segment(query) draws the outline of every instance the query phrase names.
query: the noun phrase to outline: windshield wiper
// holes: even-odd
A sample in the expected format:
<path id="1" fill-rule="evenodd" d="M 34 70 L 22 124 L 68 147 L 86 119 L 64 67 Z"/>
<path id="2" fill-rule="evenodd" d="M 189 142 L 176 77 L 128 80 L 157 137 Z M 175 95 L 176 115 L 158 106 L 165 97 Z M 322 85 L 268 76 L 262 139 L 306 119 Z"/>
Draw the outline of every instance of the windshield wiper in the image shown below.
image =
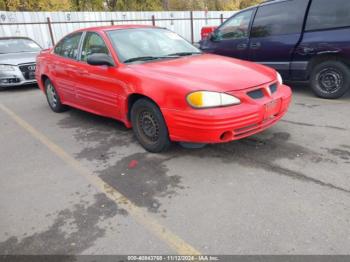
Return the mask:
<path id="1" fill-rule="evenodd" d="M 202 54 L 202 52 L 178 52 L 176 53 L 168 54 L 168 56 L 186 56 L 198 54 Z"/>
<path id="2" fill-rule="evenodd" d="M 177 55 L 168 55 L 166 56 L 144 56 L 131 58 L 124 61 L 124 63 L 128 63 L 138 61 L 145 61 L 161 59 L 171 58 L 175 58 L 179 56 Z"/>

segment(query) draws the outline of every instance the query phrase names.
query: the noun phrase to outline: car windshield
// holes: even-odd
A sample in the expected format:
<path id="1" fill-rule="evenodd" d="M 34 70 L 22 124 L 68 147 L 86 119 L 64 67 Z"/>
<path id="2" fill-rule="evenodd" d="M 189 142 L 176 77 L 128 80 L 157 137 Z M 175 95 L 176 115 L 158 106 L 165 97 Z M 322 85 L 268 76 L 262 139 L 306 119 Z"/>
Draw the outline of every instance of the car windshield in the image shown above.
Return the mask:
<path id="1" fill-rule="evenodd" d="M 11 53 L 32 52 L 36 52 L 41 50 L 40 46 L 33 41 L 29 39 L 21 38 L 8 38 L 4 39 L 0 39 L 0 53 L 3 54 Z"/>
<path id="2" fill-rule="evenodd" d="M 143 61 L 161 59 L 178 58 L 176 57 L 199 54 L 202 52 L 175 33 L 165 29 L 157 28 L 134 28 L 132 29 L 121 29 L 108 31 L 109 37 L 118 55 L 120 61 L 124 63 L 129 63 L 137 61 Z"/>

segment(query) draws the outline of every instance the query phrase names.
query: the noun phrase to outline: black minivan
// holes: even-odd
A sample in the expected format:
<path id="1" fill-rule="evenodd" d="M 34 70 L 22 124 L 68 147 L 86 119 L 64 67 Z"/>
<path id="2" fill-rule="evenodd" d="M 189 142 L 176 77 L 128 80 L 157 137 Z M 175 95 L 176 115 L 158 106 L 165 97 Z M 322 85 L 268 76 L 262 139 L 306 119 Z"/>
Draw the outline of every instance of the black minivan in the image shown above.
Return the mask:
<path id="1" fill-rule="evenodd" d="M 227 20 L 220 26 L 206 39 L 200 42 L 200 47 L 203 51 L 252 61 L 272 67 L 279 71 L 285 81 L 309 81 L 315 94 L 323 98 L 338 98 L 345 94 L 350 88 L 350 0 L 271 0 L 258 5 L 240 11 Z"/>

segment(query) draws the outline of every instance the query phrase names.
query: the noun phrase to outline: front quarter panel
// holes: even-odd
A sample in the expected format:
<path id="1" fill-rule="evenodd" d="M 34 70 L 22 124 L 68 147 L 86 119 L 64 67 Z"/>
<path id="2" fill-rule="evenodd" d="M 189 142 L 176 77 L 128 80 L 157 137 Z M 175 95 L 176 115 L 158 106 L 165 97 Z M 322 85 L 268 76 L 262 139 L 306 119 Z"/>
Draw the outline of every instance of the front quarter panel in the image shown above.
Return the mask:
<path id="1" fill-rule="evenodd" d="M 188 91 L 185 87 L 181 85 L 181 81 L 177 81 L 174 79 L 170 79 L 165 76 L 163 77 L 158 74 L 156 75 L 148 74 L 150 75 L 145 75 L 138 71 L 133 69 L 133 66 L 126 66 L 120 69 L 120 76 L 125 83 L 125 91 L 122 97 L 124 104 L 124 111 L 126 116 L 128 113 L 128 97 L 134 94 L 141 95 L 147 97 L 154 102 L 155 102 L 160 109 L 167 108 L 183 110 L 188 107 L 186 100 L 186 95 Z"/>
<path id="2" fill-rule="evenodd" d="M 46 58 L 47 52 L 43 51 L 37 56 L 36 61 L 36 66 L 35 77 L 37 81 L 37 83 L 40 89 L 44 92 L 44 85 L 42 80 L 42 76 L 46 75 L 47 73 L 45 69 L 47 66 L 45 56 Z"/>

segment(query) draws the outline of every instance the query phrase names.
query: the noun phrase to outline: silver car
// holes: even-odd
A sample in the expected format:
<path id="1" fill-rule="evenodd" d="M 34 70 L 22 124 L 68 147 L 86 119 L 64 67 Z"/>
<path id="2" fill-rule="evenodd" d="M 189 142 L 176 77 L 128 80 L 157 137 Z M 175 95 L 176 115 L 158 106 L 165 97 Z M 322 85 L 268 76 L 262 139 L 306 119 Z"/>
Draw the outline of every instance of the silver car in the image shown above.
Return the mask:
<path id="1" fill-rule="evenodd" d="M 35 77 L 36 57 L 42 48 L 32 39 L 25 37 L 0 37 L 0 90 L 7 87 L 18 86 L 27 84 L 31 84 L 36 82 Z"/>

